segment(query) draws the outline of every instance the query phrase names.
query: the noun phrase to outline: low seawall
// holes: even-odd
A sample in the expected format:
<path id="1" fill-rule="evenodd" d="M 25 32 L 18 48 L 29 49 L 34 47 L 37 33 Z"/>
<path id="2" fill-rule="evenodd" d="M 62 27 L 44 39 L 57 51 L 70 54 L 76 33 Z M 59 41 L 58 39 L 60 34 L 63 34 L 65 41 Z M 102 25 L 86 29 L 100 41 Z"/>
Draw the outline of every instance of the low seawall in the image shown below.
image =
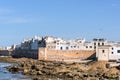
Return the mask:
<path id="1" fill-rule="evenodd" d="M 27 58 L 38 59 L 38 50 L 14 50 L 12 53 L 12 57 L 15 58 L 20 58 L 24 57 Z"/>
<path id="2" fill-rule="evenodd" d="M 0 50 L 0 56 L 11 56 L 12 52 L 12 50 Z"/>

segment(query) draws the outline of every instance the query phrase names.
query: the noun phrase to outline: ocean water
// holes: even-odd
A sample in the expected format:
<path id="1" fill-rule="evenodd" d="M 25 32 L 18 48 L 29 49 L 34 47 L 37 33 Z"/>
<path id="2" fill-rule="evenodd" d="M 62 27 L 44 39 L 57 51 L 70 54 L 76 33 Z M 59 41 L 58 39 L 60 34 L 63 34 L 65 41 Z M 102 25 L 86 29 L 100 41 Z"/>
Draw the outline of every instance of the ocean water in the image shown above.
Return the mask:
<path id="1" fill-rule="evenodd" d="M 14 64 L 4 63 L 0 63 L 0 80 L 32 80 L 30 77 L 26 76 L 23 75 L 19 73 L 20 74 L 15 74 L 11 73 L 8 71 L 7 71 L 6 67 Z"/>

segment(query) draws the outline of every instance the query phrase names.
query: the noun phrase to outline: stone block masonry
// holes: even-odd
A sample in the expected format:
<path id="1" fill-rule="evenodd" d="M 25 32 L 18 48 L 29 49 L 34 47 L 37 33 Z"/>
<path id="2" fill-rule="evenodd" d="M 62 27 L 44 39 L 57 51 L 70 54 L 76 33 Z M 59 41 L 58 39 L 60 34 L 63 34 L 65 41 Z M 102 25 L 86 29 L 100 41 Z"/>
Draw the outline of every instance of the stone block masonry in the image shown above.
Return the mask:
<path id="1" fill-rule="evenodd" d="M 76 60 L 80 59 L 78 60 L 89 59 L 95 59 L 96 58 L 95 51 L 91 50 L 50 50 L 46 48 L 40 48 L 37 50 L 16 50 L 12 51 L 12 57 L 17 58 L 22 58 L 22 57 L 35 59 L 42 60 L 55 60 L 60 61 L 67 60 L 71 60 L 78 59 Z"/>
<path id="2" fill-rule="evenodd" d="M 82 60 L 85 59 L 92 59 L 96 57 L 95 52 L 96 51 L 90 50 L 50 50 L 46 48 L 39 48 L 38 53 L 38 58 L 39 60 L 43 59 L 48 60 L 67 60 L 78 59 Z"/>
<path id="3" fill-rule="evenodd" d="M 38 59 L 38 50 L 14 50 L 12 53 L 12 57 L 16 58 L 20 58 L 24 57 L 27 58 Z"/>
<path id="4" fill-rule="evenodd" d="M 0 50 L 0 56 L 11 56 L 12 52 L 12 50 Z"/>

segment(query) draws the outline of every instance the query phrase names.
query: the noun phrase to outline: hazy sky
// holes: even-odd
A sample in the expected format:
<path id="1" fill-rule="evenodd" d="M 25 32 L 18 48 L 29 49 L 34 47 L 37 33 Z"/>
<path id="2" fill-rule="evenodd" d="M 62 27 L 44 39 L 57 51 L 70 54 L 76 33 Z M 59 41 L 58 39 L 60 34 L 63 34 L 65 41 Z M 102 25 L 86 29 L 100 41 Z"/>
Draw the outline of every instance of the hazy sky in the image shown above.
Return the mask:
<path id="1" fill-rule="evenodd" d="M 3 46 L 15 44 L 20 42 L 25 38 L 30 38 L 35 36 L 36 35 L 42 36 L 49 35 L 57 37 L 62 37 L 68 39 L 78 38 L 85 37 L 87 41 L 91 41 L 94 38 L 105 38 L 110 40 L 119 41 L 120 41 L 120 0 L 0 0 L 0 46 Z"/>

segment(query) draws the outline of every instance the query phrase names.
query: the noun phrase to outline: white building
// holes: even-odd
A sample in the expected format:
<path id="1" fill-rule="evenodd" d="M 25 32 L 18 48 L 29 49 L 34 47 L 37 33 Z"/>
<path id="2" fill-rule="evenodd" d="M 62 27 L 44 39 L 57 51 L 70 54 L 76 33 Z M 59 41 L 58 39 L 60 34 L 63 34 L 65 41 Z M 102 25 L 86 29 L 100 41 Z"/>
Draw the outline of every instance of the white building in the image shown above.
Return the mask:
<path id="1" fill-rule="evenodd" d="M 108 41 L 102 38 L 94 38 L 92 42 L 91 42 L 93 45 L 95 51 L 96 49 L 96 52 L 98 51 L 98 47 L 101 46 L 108 45 L 108 43 L 107 45 Z M 98 54 L 96 53 L 96 57 L 98 57 Z"/>
<path id="2" fill-rule="evenodd" d="M 72 40 L 64 40 L 64 39 L 51 36 L 47 36 L 43 38 L 39 37 L 40 36 L 36 36 L 33 38 L 24 40 L 20 45 L 20 49 L 33 50 L 37 50 L 38 48 L 39 46 L 40 48 L 39 44 L 42 39 L 44 39 L 46 43 L 45 45 L 48 49 L 55 50 L 96 50 L 96 52 L 99 46 L 110 45 L 116 44 L 116 43 L 108 41 L 110 42 L 106 41 L 108 40 L 102 39 L 96 39 L 98 38 L 92 39 L 94 40 L 90 42 L 86 42 L 84 38 L 80 39 Z M 96 57 L 98 56 L 96 53 Z"/>
<path id="3" fill-rule="evenodd" d="M 84 49 L 82 50 L 95 50 L 94 47 L 94 43 L 92 42 L 85 42 Z"/>
<path id="4" fill-rule="evenodd" d="M 47 36 L 43 39 L 45 39 L 46 43 L 54 42 L 57 38 L 52 36 Z"/>
<path id="5" fill-rule="evenodd" d="M 31 50 L 37 50 L 39 46 L 39 44 L 38 44 L 41 39 L 42 41 L 42 38 L 38 36 L 33 37 L 35 38 L 28 39 L 24 39 L 21 44 L 20 49 Z"/>
<path id="6" fill-rule="evenodd" d="M 55 50 L 68 50 L 66 48 L 68 47 L 67 42 L 64 40 L 60 38 L 49 38 L 51 39 L 47 39 L 46 42 L 47 44 L 46 45 L 48 49 Z"/>
<path id="7" fill-rule="evenodd" d="M 59 50 L 68 50 L 68 46 L 66 41 L 61 39 L 62 40 L 56 40 L 56 49 Z"/>
<path id="8" fill-rule="evenodd" d="M 5 50 L 10 50 L 11 48 L 11 46 L 7 46 L 6 48 L 5 46 Z"/>
<path id="9" fill-rule="evenodd" d="M 99 46 L 97 52 L 96 52 L 98 55 L 98 61 L 105 61 L 116 60 L 120 59 L 120 45 L 107 45 L 103 46 Z"/>
<path id="10" fill-rule="evenodd" d="M 94 47 L 95 51 L 98 47 L 99 46 L 105 46 L 103 45 L 107 44 L 107 40 L 106 40 L 102 38 L 94 38 L 92 42 L 94 45 Z"/>
<path id="11" fill-rule="evenodd" d="M 37 36 L 33 37 L 35 38 L 32 38 L 30 45 L 32 50 L 38 50 L 39 44 L 38 44 L 41 39 L 42 41 L 42 38 Z"/>
<path id="12" fill-rule="evenodd" d="M 31 44 L 30 45 L 32 50 L 37 50 L 38 49 L 38 45 L 39 41 L 37 40 L 32 40 Z"/>
<path id="13" fill-rule="evenodd" d="M 53 51 L 53 49 L 58 50 L 94 50 L 93 45 L 90 43 L 85 44 L 87 43 L 85 43 L 85 39 L 69 40 L 65 40 L 58 38 L 54 39 L 52 42 L 52 39 L 50 43 L 50 41 L 48 42 L 47 43 L 47 47 L 48 49 L 52 49 Z M 89 47 L 86 47 L 87 46 Z"/>

